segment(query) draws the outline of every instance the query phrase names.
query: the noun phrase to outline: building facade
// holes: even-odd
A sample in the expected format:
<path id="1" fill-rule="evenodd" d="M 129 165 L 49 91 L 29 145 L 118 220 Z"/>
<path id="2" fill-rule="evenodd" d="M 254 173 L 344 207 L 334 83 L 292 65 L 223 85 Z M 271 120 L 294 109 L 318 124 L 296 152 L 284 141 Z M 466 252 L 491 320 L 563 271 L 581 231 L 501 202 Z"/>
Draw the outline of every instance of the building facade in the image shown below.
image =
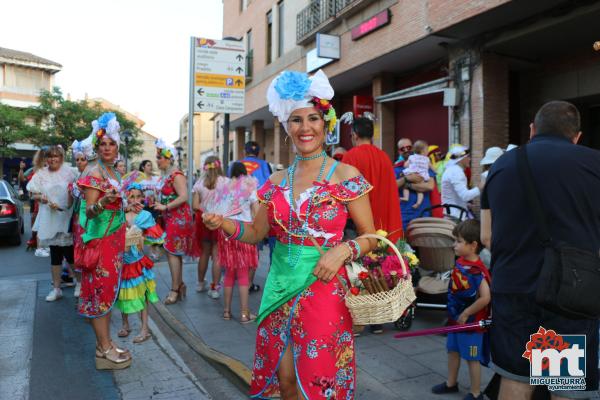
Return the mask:
<path id="1" fill-rule="evenodd" d="M 41 90 L 51 90 L 54 84 L 54 77 L 63 67 L 58 63 L 29 53 L 0 47 L 0 103 L 19 108 L 25 108 L 39 105 L 39 95 Z M 19 161 L 23 158 L 29 166 L 34 153 L 38 148 L 28 143 L 15 143 L 11 146 L 17 151 L 15 157 L 2 159 L 2 169 L 4 177 L 10 182 L 15 181 L 19 168 Z"/>
<path id="2" fill-rule="evenodd" d="M 292 151 L 284 141 L 285 133 L 268 111 L 266 92 L 270 81 L 283 69 L 312 72 L 321 63 L 336 92 L 334 105 L 339 115 L 347 111 L 372 109 L 377 118 L 375 126 L 375 143 L 395 158 L 395 144 L 399 138 L 423 139 L 446 150 L 453 143 L 462 143 L 471 147 L 473 152 L 473 177 L 479 177 L 479 161 L 487 147 L 526 143 L 528 136 L 528 126 L 536 110 L 546 101 L 560 99 L 573 101 L 582 112 L 583 144 L 600 148 L 600 53 L 593 50 L 592 44 L 600 39 L 595 28 L 600 16 L 600 5 L 597 1 L 535 0 L 530 1 L 506 0 L 469 1 L 465 0 L 224 0 L 224 35 L 240 38 L 246 42 L 248 67 L 247 72 L 245 114 L 231 116 L 231 136 L 235 146 L 248 136 L 260 143 L 269 162 L 288 164 Z M 339 39 L 339 59 L 315 60 L 318 33 L 330 35 Z M 348 126 L 342 125 L 340 146 L 351 148 Z"/>
<path id="3" fill-rule="evenodd" d="M 194 129 L 193 142 L 193 167 L 194 175 L 198 176 L 201 170 L 205 158 L 209 155 L 213 154 L 214 116 L 212 113 L 199 113 L 194 113 L 194 119 L 193 123 Z M 186 113 L 181 119 L 179 125 L 179 139 L 173 144 L 180 153 L 181 164 L 183 169 L 187 171 L 188 161 L 188 148 L 189 114 Z"/>

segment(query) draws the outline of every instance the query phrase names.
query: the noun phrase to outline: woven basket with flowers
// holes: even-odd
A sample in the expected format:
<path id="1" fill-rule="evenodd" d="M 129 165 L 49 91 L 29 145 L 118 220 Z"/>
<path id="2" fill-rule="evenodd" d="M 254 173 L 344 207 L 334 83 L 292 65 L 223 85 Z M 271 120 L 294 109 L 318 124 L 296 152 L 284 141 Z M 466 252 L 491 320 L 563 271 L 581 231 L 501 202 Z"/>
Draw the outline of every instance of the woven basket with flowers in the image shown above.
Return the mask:
<path id="1" fill-rule="evenodd" d="M 379 230 L 376 234 L 364 234 L 359 237 L 378 239 L 378 245 L 376 249 L 365 255 L 351 266 L 347 266 L 351 285 L 346 296 L 345 302 L 352 316 L 354 325 L 367 325 L 393 322 L 399 319 L 407 308 L 413 303 L 416 298 L 411 279 L 411 272 L 418 264 L 418 260 L 408 245 L 401 241 L 396 245 L 386 238 L 387 232 Z"/>

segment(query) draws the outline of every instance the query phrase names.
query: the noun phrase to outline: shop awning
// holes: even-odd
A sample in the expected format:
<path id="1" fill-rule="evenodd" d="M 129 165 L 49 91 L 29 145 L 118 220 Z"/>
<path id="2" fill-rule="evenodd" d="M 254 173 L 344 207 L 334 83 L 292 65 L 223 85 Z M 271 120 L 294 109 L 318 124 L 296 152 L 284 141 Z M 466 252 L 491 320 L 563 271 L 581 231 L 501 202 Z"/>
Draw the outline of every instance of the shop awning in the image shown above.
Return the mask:
<path id="1" fill-rule="evenodd" d="M 448 87 L 449 77 L 444 77 L 407 88 L 376 97 L 375 96 L 375 101 L 380 103 L 399 100 L 435 93 L 444 92 Z"/>

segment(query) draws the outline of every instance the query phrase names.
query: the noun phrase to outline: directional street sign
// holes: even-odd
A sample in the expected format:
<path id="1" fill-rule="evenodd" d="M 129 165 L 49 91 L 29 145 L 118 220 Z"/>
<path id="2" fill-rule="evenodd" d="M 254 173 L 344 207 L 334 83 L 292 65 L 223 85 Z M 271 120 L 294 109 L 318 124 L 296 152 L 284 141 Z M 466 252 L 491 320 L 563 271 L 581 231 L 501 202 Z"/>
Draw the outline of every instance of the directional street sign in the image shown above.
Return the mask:
<path id="1" fill-rule="evenodd" d="M 194 80 L 194 111 L 199 112 L 244 113 L 245 77 L 245 48 L 243 42 L 228 40 L 214 40 L 202 38 L 195 38 Z"/>

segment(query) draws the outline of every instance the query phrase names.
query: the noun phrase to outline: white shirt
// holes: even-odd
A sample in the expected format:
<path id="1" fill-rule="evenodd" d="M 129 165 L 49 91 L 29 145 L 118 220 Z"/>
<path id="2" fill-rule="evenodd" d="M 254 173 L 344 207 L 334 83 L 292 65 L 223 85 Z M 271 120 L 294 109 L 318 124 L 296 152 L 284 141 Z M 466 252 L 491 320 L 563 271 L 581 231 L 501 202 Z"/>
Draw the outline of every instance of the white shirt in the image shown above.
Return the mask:
<path id="1" fill-rule="evenodd" d="M 442 177 L 441 187 L 442 191 L 441 195 L 443 204 L 452 204 L 468 210 L 468 202 L 479 196 L 481 191 L 476 187 L 468 189 L 466 176 L 463 169 L 458 164 L 453 164 L 451 165 L 447 165 Z M 450 215 L 458 218 L 460 214 L 460 211 L 454 208 L 450 208 Z"/>
<path id="2" fill-rule="evenodd" d="M 47 166 L 36 172 L 27 186 L 27 190 L 33 193 L 38 193 L 47 196 L 48 200 L 58 205 L 63 210 L 61 211 L 51 209 L 48 204 L 39 203 L 39 210 L 34 224 L 32 230 L 37 232 L 38 238 L 43 246 L 55 245 L 58 246 L 67 246 L 72 244 L 72 235 L 69 231 L 70 222 L 73 209 L 68 207 L 68 185 L 76 180 L 77 176 L 76 170 L 63 164 L 57 171 L 50 171 Z"/>

